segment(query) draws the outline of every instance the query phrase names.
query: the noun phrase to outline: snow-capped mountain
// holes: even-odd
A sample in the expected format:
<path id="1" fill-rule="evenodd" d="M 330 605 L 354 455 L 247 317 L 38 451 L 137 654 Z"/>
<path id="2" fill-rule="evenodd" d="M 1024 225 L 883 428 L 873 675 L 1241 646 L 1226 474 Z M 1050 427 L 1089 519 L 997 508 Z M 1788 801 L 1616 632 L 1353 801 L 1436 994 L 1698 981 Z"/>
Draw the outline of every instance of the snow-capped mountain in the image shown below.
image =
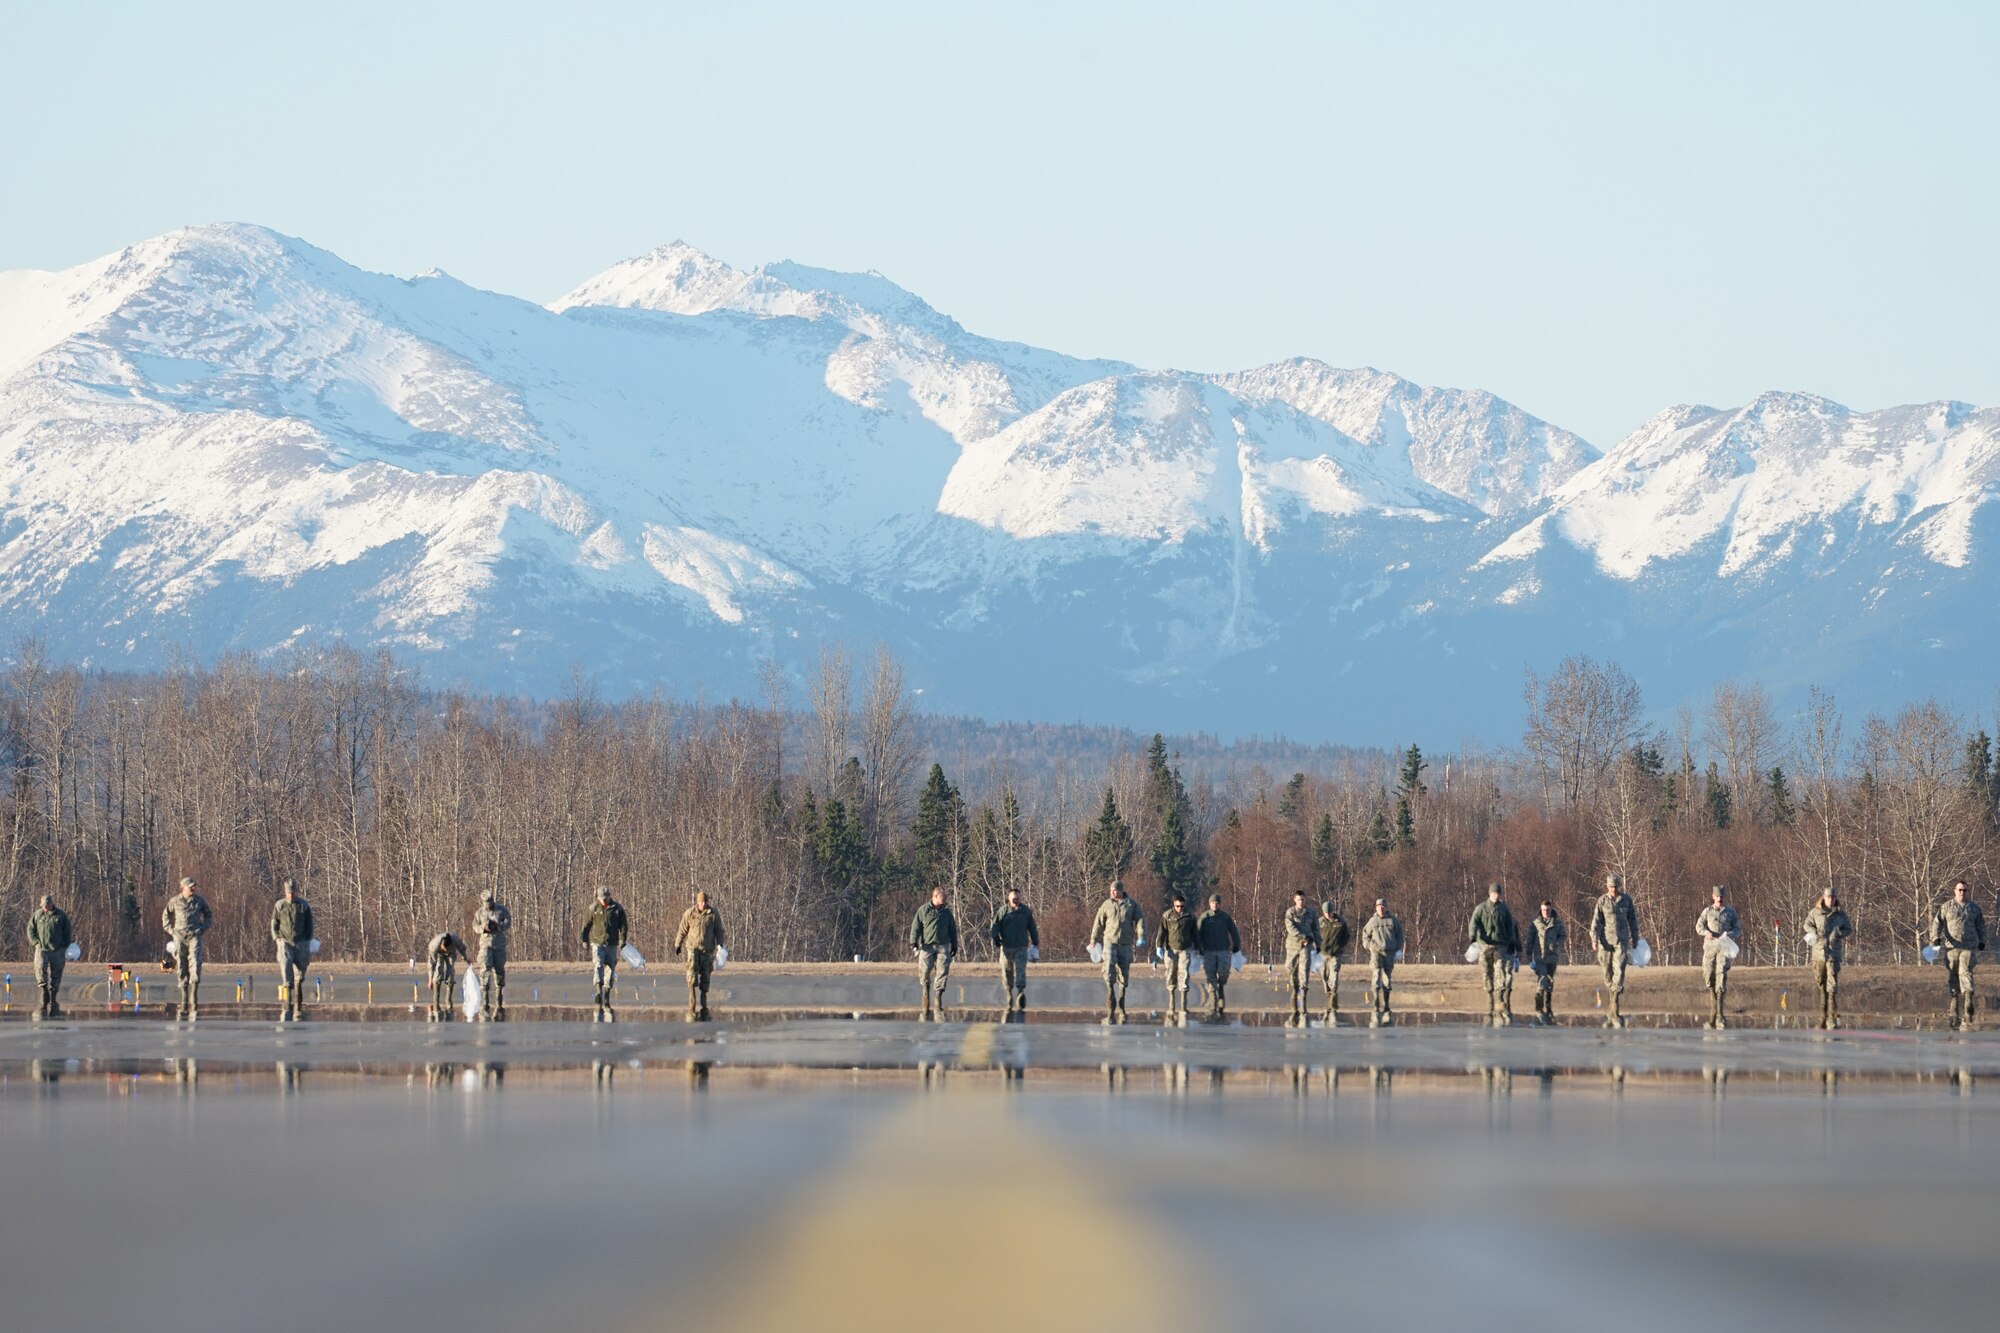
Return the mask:
<path id="1" fill-rule="evenodd" d="M 429 680 L 549 693 L 581 663 L 608 689 L 746 690 L 763 657 L 800 670 L 826 641 L 895 648 L 929 707 L 974 713 L 1362 740 L 1506 738 L 1518 727 L 1520 670 L 1580 650 L 1621 659 L 1664 705 L 1724 674 L 1755 674 L 1782 688 L 1817 680 L 1865 703 L 1974 688 L 1991 637 L 1975 613 L 1980 561 L 1989 559 L 2000 413 L 1945 404 L 1860 414 L 1814 398 L 1771 394 L 1737 411 L 1676 407 L 1605 453 L 1495 397 L 1299 360 L 1222 375 L 1146 370 L 974 335 L 886 278 L 783 263 L 738 270 L 679 242 L 613 267 L 545 308 L 432 273 L 406 280 L 357 270 L 327 252 L 254 226 L 212 226 L 172 233 L 64 273 L 0 273 L 0 605 L 11 633 L 40 635 L 58 655 L 114 667 L 336 638 L 391 647 L 425 664 Z"/>

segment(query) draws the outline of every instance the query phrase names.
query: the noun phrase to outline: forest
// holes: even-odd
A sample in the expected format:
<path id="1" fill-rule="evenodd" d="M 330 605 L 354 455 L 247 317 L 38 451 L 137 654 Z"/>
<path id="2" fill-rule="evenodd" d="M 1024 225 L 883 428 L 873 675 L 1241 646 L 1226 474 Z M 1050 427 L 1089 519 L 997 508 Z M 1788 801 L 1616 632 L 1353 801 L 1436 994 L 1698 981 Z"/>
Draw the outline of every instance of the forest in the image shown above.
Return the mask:
<path id="1" fill-rule="evenodd" d="M 918 712 L 895 657 L 828 648 L 803 682 L 767 667 L 763 698 L 716 703 L 668 697 L 604 700 L 581 671 L 561 699 L 534 701 L 425 688 L 407 665 L 337 647 L 125 675 L 52 664 L 31 640 L 0 676 L 0 929 L 22 954 L 26 917 L 44 892 L 70 910 L 89 958 L 139 960 L 160 953 L 160 906 L 182 875 L 194 876 L 215 912 L 211 957 L 263 958 L 278 881 L 295 876 L 314 905 L 326 959 L 404 959 L 439 929 L 464 929 L 481 890 L 493 889 L 514 911 L 516 958 L 571 958 L 589 895 L 608 884 L 630 911 L 641 950 L 659 955 L 695 890 L 713 893 L 741 960 L 900 959 L 912 909 L 937 884 L 950 890 L 972 960 L 989 956 L 985 924 L 1012 887 L 1038 912 L 1045 959 L 1083 958 L 1087 922 L 1114 874 L 1155 917 L 1168 893 L 1223 894 L 1254 960 L 1282 952 L 1281 914 L 1294 890 L 1337 902 L 1352 920 L 1383 896 L 1406 922 L 1411 959 L 1450 961 L 1462 952 L 1467 914 L 1496 878 L 1519 912 L 1549 898 L 1570 921 L 1575 951 L 1603 874 L 1621 873 L 1662 962 L 1694 956 L 1693 922 L 1712 884 L 1727 884 L 1745 924 L 1745 962 L 1797 962 L 1800 918 L 1826 884 L 1836 885 L 1856 923 L 1855 958 L 1908 961 L 1955 877 L 1990 906 L 2000 822 L 1991 737 L 1935 699 L 1915 698 L 1893 715 L 1850 718 L 1822 691 L 1784 717 L 1756 683 L 1726 681 L 1660 726 L 1623 668 L 1581 656 L 1524 676 L 1519 744 L 1491 750 L 1369 750 L 930 717 Z"/>

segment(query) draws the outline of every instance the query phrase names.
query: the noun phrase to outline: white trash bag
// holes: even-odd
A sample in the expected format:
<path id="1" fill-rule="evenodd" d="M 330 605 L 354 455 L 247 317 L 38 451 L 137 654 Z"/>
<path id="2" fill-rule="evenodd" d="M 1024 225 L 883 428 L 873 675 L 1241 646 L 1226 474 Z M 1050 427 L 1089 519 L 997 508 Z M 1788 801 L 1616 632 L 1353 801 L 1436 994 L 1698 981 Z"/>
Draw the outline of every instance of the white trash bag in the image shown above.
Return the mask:
<path id="1" fill-rule="evenodd" d="M 1480 958 L 1481 946 L 1475 942 L 1468 945 L 1465 955 L 1465 962 L 1470 963 L 1477 963 Z"/>
<path id="2" fill-rule="evenodd" d="M 1317 974 L 1321 969 L 1323 960 L 1322 955 L 1317 949 L 1309 952 L 1308 967 L 1309 974 Z"/>
<path id="3" fill-rule="evenodd" d="M 1093 942 L 1088 947 L 1088 958 L 1094 964 L 1101 964 L 1103 957 L 1102 945 Z"/>
<path id="4" fill-rule="evenodd" d="M 1732 960 L 1738 957 L 1740 953 L 1740 947 L 1734 939 L 1724 934 L 1717 941 L 1717 952 L 1724 959 Z"/>
<path id="5" fill-rule="evenodd" d="M 1404 950 L 1399 949 L 1395 955 L 1394 961 L 1397 963 L 1403 962 L 1404 958 Z"/>
<path id="6" fill-rule="evenodd" d="M 1642 937 L 1632 948 L 1629 961 L 1632 966 L 1642 968 L 1649 965 L 1652 957 L 1651 943 Z"/>
<path id="7" fill-rule="evenodd" d="M 65 956 L 66 960 L 73 962 L 81 958 L 81 947 L 79 943 L 73 942 L 66 947 Z"/>
<path id="8" fill-rule="evenodd" d="M 316 938 L 312 938 L 309 943 L 308 950 L 310 955 L 316 955 L 320 953 L 321 949 L 321 942 Z"/>
<path id="9" fill-rule="evenodd" d="M 1816 933 L 1809 929 L 1803 932 L 1802 937 L 1803 942 L 1808 946 L 1813 946 L 1816 942 Z"/>
<path id="10" fill-rule="evenodd" d="M 461 986 L 462 995 L 461 1006 L 467 1021 L 475 1020 L 482 1010 L 483 998 L 482 987 L 476 970 L 468 968 L 463 975 Z"/>
<path id="11" fill-rule="evenodd" d="M 1939 947 L 1932 945 L 1926 945 L 1921 948 L 1920 955 L 1925 963 L 1935 963 L 1939 955 Z"/>
<path id="12" fill-rule="evenodd" d="M 1232 971 L 1240 971 L 1247 968 L 1247 960 L 1244 954 L 1240 952 L 1235 952 L 1232 957 Z"/>
<path id="13" fill-rule="evenodd" d="M 167 943 L 167 953 L 171 956 L 178 956 L 179 950 L 179 943 L 177 939 L 170 939 Z"/>
<path id="14" fill-rule="evenodd" d="M 646 967 L 646 961 L 634 945 L 628 942 L 621 948 L 620 957 L 631 967 L 636 970 Z"/>
<path id="15" fill-rule="evenodd" d="M 726 946 L 718 945 L 715 954 L 714 969 L 719 970 L 727 966 L 729 959 L 729 952 Z"/>
<path id="16" fill-rule="evenodd" d="M 1026 956 L 1028 961 L 1033 962 L 1039 960 L 1039 951 L 1038 946 L 1030 945 Z"/>

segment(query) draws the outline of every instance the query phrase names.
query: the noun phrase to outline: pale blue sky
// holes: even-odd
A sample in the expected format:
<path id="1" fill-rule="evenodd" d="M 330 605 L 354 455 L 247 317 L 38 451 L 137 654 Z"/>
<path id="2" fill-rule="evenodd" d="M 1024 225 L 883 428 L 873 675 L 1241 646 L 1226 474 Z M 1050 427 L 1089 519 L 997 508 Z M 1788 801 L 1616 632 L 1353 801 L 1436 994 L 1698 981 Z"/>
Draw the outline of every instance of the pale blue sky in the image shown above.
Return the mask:
<path id="1" fill-rule="evenodd" d="M 472 283 L 545 301 L 613 261 L 678 236 L 739 265 L 781 258 L 883 271 L 976 331 L 1151 365 L 1223 370 L 1298 354 L 1392 369 L 1429 383 L 1487 387 L 1606 446 L 1672 402 L 1737 403 L 1769 387 L 1820 391 L 1861 408 L 1943 397 L 2000 403 L 2000 6 L 1981 4 L 811 5 L 29 4 L 0 0 L 0 268 L 67 266 L 187 222 L 248 219 L 302 236 L 366 267 L 407 274 L 437 265 Z"/>

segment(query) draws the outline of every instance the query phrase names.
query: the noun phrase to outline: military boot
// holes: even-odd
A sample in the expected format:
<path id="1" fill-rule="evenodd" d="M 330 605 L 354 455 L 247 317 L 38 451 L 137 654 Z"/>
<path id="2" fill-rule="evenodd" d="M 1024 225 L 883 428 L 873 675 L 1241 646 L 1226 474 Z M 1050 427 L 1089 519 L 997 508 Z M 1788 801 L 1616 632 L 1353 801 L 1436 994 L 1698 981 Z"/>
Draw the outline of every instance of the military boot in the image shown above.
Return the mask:
<path id="1" fill-rule="evenodd" d="M 699 1018 L 704 1021 L 710 1020 L 711 1016 L 707 1000 L 708 986 L 704 983 L 700 989 Z"/>
<path id="2" fill-rule="evenodd" d="M 1609 1014 L 1606 1021 L 1606 1027 L 1621 1028 L 1625 1024 L 1621 1011 L 1621 996 L 1615 992 L 1609 996 Z"/>
<path id="3" fill-rule="evenodd" d="M 1974 1030 L 1977 1026 L 1976 1018 L 1977 1002 L 1976 995 L 1968 992 L 1965 997 L 1964 1014 L 1962 1025 L 1962 1030 Z M 58 1008 L 57 1013 L 61 1013 Z"/>

